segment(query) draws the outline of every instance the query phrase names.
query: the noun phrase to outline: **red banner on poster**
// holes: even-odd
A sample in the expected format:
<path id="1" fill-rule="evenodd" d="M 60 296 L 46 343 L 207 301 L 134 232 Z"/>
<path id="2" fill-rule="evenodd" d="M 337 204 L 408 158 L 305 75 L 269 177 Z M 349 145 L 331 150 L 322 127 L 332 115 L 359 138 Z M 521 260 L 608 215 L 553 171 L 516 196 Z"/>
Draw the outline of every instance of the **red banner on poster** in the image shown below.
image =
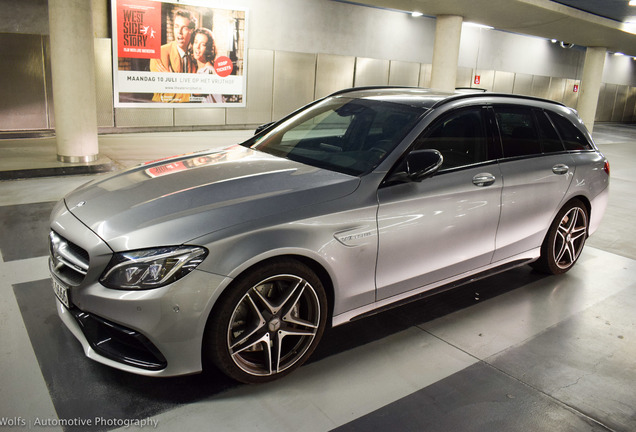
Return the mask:
<path id="1" fill-rule="evenodd" d="M 138 0 L 126 0 L 126 2 L 117 2 L 117 18 L 118 54 L 120 57 L 152 59 L 160 57 L 161 37 L 161 9 L 160 4 L 152 1 Z"/>

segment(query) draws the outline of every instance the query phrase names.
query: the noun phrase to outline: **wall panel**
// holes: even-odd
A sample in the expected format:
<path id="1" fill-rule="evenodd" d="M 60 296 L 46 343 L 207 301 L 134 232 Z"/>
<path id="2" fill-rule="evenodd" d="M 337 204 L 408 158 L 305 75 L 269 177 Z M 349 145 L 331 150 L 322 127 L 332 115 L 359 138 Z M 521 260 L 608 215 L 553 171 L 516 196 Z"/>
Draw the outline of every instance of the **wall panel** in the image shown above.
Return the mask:
<path id="1" fill-rule="evenodd" d="M 173 113 L 174 115 L 174 122 L 175 126 L 197 126 L 220 125 L 226 125 L 226 109 L 222 108 L 199 108 L 195 109 L 181 108 L 183 109 L 175 108 Z"/>
<path id="2" fill-rule="evenodd" d="M 547 98 L 559 102 L 563 102 L 566 85 L 566 78 L 561 78 L 551 77 L 550 81 Z"/>
<path id="3" fill-rule="evenodd" d="M 328 95 L 338 90 L 353 87 L 355 64 L 355 57 L 324 54 L 318 54 L 317 59 L 316 74 L 315 97 L 317 99 Z"/>
<path id="4" fill-rule="evenodd" d="M 418 63 L 395 61 L 390 61 L 389 78 L 389 85 L 408 86 L 417 87 L 419 82 L 420 64 Z"/>
<path id="5" fill-rule="evenodd" d="M 273 94 L 273 110 L 272 119 L 276 120 L 281 118 L 293 111 L 310 102 L 314 99 L 314 87 L 316 67 L 316 55 L 303 53 L 281 52 L 275 52 L 274 67 Z"/>
<path id="6" fill-rule="evenodd" d="M 169 108 L 115 108 L 115 127 L 150 127 L 173 126 L 173 109 Z"/>
<path id="7" fill-rule="evenodd" d="M 259 50 L 251 49 L 248 52 L 247 65 L 247 82 L 246 107 L 242 108 L 228 108 L 226 114 L 226 119 L 228 124 L 236 125 L 245 124 L 264 124 L 272 121 L 274 52 L 270 50 Z"/>
<path id="8" fill-rule="evenodd" d="M 628 87 L 627 94 L 626 103 L 625 107 L 621 121 L 625 122 L 629 122 L 634 121 L 634 111 L 636 107 L 636 87 Z"/>
<path id="9" fill-rule="evenodd" d="M 576 84 L 578 90 L 580 87 L 580 81 L 572 79 L 566 79 L 565 89 L 564 94 L 563 103 L 569 107 L 576 108 L 578 101 L 579 90 L 575 92 L 574 89 Z"/>
<path id="10" fill-rule="evenodd" d="M 48 125 L 44 70 L 43 65 L 43 37 L 39 35 L 11 34 L 0 34 L 0 77 L 2 77 L 0 95 L 0 130 L 47 129 Z"/>
<path id="11" fill-rule="evenodd" d="M 419 87 L 429 88 L 430 86 L 432 70 L 432 64 L 421 64 L 420 66 L 419 83 Z"/>
<path id="12" fill-rule="evenodd" d="M 532 87 L 533 75 L 529 74 L 521 73 L 515 73 L 515 79 L 513 87 L 513 93 L 521 95 L 532 95 Z"/>
<path id="13" fill-rule="evenodd" d="M 601 109 L 600 113 L 596 112 L 599 117 L 598 121 L 605 122 L 611 121 L 614 108 L 614 105 L 616 101 L 617 85 L 615 84 L 606 84 L 603 89 L 604 95 L 602 104 L 598 103 Z"/>
<path id="14" fill-rule="evenodd" d="M 515 74 L 511 72 L 496 71 L 494 77 L 493 92 L 509 93 L 513 93 L 513 89 Z"/>
<path id="15" fill-rule="evenodd" d="M 44 62 L 43 66 L 45 78 L 46 107 L 46 112 L 48 119 L 48 128 L 54 129 L 55 127 L 54 110 L 51 69 L 51 59 L 50 55 L 51 51 L 50 46 L 50 38 L 46 36 L 43 40 L 44 53 L 43 58 Z"/>
<path id="16" fill-rule="evenodd" d="M 627 101 L 628 91 L 629 87 L 624 85 L 617 85 L 616 99 L 613 108 L 611 119 L 612 122 L 618 122 L 622 121 L 623 115 Z"/>
<path id="17" fill-rule="evenodd" d="M 473 82 L 473 69 L 468 67 L 457 67 L 456 83 L 456 87 L 471 87 L 471 83 Z"/>
<path id="18" fill-rule="evenodd" d="M 534 75 L 532 83 L 532 91 L 531 95 L 536 97 L 543 98 L 548 98 L 550 82 L 550 77 L 546 76 Z"/>
<path id="19" fill-rule="evenodd" d="M 485 89 L 488 91 L 492 91 L 494 86 L 495 72 L 494 70 L 489 70 L 477 69 L 474 73 L 471 82 L 473 87 Z M 475 76 L 479 76 L 480 84 L 475 84 Z"/>
<path id="20" fill-rule="evenodd" d="M 360 58 L 356 58 L 356 63 L 354 85 L 356 87 L 379 85 L 387 85 L 389 81 L 389 69 L 390 65 L 388 60 L 384 60 L 367 58 Z"/>

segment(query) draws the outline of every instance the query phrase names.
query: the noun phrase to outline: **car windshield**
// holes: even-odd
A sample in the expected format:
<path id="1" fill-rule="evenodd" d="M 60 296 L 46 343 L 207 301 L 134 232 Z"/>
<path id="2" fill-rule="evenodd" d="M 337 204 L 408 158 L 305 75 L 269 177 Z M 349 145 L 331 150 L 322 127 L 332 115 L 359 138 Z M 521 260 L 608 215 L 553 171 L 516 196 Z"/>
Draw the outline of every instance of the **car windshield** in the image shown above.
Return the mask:
<path id="1" fill-rule="evenodd" d="M 265 134 L 258 135 L 242 145 L 274 155 L 318 167 L 356 176 L 370 172 L 390 153 L 412 127 L 425 110 L 406 105 L 373 99 L 354 99 L 343 97 L 330 97 L 292 117 Z"/>

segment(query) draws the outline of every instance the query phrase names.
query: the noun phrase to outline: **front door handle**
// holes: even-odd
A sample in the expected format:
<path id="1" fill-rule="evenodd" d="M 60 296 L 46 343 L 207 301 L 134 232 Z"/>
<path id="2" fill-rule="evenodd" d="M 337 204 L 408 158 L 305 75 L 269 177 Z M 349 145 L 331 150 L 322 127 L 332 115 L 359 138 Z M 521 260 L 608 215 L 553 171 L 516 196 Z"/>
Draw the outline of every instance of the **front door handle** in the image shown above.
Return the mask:
<path id="1" fill-rule="evenodd" d="M 567 165 L 563 164 L 558 164 L 554 166 L 553 165 L 552 171 L 554 174 L 561 175 L 567 174 L 569 172 L 569 168 Z"/>
<path id="2" fill-rule="evenodd" d="M 473 184 L 480 187 L 490 186 L 491 185 L 496 181 L 496 177 L 493 175 L 489 173 L 481 173 L 476 175 L 475 175 L 472 180 Z"/>

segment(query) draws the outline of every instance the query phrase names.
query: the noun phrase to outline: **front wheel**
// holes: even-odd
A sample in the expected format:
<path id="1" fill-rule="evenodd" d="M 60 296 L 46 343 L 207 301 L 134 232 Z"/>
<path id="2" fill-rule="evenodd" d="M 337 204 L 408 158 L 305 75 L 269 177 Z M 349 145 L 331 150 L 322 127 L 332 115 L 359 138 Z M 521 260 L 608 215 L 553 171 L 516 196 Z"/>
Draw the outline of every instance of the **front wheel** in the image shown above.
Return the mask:
<path id="1" fill-rule="evenodd" d="M 583 249 L 587 237 L 588 229 L 588 212 L 586 207 L 579 199 L 574 199 L 566 204 L 557 215 L 550 228 L 541 248 L 541 257 L 532 265 L 536 270 L 550 274 L 559 274 L 567 272 L 577 261 Z"/>
<path id="2" fill-rule="evenodd" d="M 204 352 L 220 370 L 237 381 L 248 383 L 258 383 L 274 380 L 287 374 L 304 363 L 314 350 L 323 334 L 327 318 L 327 299 L 322 283 L 310 268 L 295 260 L 274 260 L 250 271 L 238 279 L 225 296 L 221 298 L 210 319 L 204 343 Z"/>

